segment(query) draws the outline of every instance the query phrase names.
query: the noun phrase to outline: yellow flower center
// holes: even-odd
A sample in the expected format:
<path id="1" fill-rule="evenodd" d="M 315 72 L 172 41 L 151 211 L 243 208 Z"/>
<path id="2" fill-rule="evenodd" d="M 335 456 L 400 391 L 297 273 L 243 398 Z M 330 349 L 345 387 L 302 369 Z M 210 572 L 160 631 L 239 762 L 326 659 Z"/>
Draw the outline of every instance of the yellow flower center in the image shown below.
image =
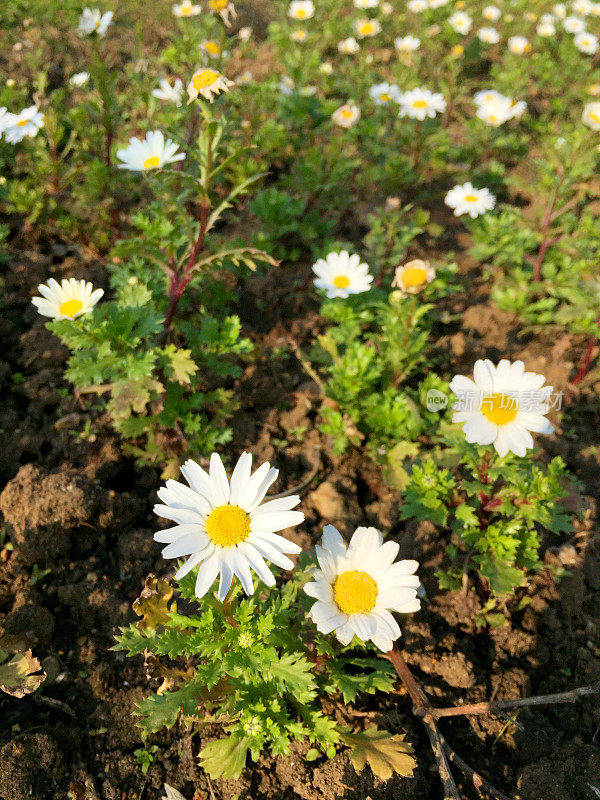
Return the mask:
<path id="1" fill-rule="evenodd" d="M 209 0 L 209 5 L 212 10 L 217 12 L 222 11 L 228 6 L 229 0 Z"/>
<path id="2" fill-rule="evenodd" d="M 191 5 L 187 5 L 180 7 L 179 12 L 181 16 L 188 16 L 192 14 L 192 9 Z"/>
<path id="3" fill-rule="evenodd" d="M 76 314 L 80 312 L 83 307 L 83 303 L 78 299 L 70 299 L 60 304 L 59 311 L 61 315 L 71 318 L 74 318 Z"/>
<path id="4" fill-rule="evenodd" d="M 476 195 L 466 195 L 464 198 L 465 201 L 470 203 L 475 202 L 479 199 L 478 198 Z"/>
<path id="5" fill-rule="evenodd" d="M 377 585 L 374 579 L 367 573 L 362 571 L 354 570 L 340 573 L 333 584 L 333 595 L 334 601 L 341 612 L 349 615 L 366 613 L 372 610 L 375 606 L 378 593 Z"/>
<path id="6" fill-rule="evenodd" d="M 426 101 L 422 100 L 414 100 L 412 104 L 413 108 L 422 109 L 422 108 L 426 108 L 428 104 Z"/>
<path id="7" fill-rule="evenodd" d="M 457 45 L 452 48 L 452 54 L 456 56 L 461 56 L 464 52 L 464 47 L 461 45 Z"/>
<path id="8" fill-rule="evenodd" d="M 412 288 L 423 285 L 427 279 L 427 272 L 424 268 L 418 267 L 406 267 L 401 274 L 401 280 L 405 287 Z"/>
<path id="9" fill-rule="evenodd" d="M 386 102 L 387 102 L 391 99 L 389 94 L 385 93 L 380 94 L 380 100 L 385 103 Z"/>
<path id="10" fill-rule="evenodd" d="M 24 119 L 17 122 L 17 127 L 23 127 L 27 125 L 29 121 L 28 119 Z"/>
<path id="11" fill-rule="evenodd" d="M 345 289 L 350 285 L 350 281 L 348 277 L 344 275 L 340 275 L 335 277 L 334 276 L 332 283 L 336 288 Z"/>
<path id="12" fill-rule="evenodd" d="M 354 114 L 355 113 L 351 110 L 347 108 L 341 108 L 340 113 L 341 117 L 345 119 L 349 119 L 353 118 Z"/>
<path id="13" fill-rule="evenodd" d="M 297 19 L 302 19 L 306 18 L 307 13 L 305 9 L 301 8 L 297 9 L 295 15 Z"/>
<path id="14" fill-rule="evenodd" d="M 497 425 L 505 425 L 513 421 L 518 413 L 518 409 L 517 402 L 515 398 L 503 393 L 494 393 L 483 398 L 481 408 L 483 415 L 491 422 Z"/>
<path id="15" fill-rule="evenodd" d="M 204 49 L 211 55 L 219 55 L 221 51 L 219 46 L 216 42 L 208 41 L 203 44 Z"/>
<path id="16" fill-rule="evenodd" d="M 149 169 L 158 167 L 160 164 L 160 160 L 158 156 L 151 156 L 147 158 L 142 162 L 144 169 Z"/>
<path id="17" fill-rule="evenodd" d="M 494 124 L 498 122 L 498 118 L 497 116 L 493 114 L 489 114 L 487 119 L 490 123 Z"/>
<path id="18" fill-rule="evenodd" d="M 192 85 L 197 91 L 212 85 L 219 78 L 219 73 L 214 70 L 208 69 L 204 69 L 194 75 L 192 79 Z"/>
<path id="19" fill-rule="evenodd" d="M 590 111 L 589 114 L 589 118 L 594 122 L 598 124 L 600 124 L 600 116 L 594 112 Z"/>
<path id="20" fill-rule="evenodd" d="M 359 31 L 360 34 L 365 35 L 371 33 L 375 30 L 375 26 L 371 23 L 364 23 L 364 24 L 360 26 Z"/>
<path id="21" fill-rule="evenodd" d="M 246 540 L 250 533 L 250 519 L 248 514 L 238 506 L 229 504 L 215 508 L 206 519 L 206 530 L 209 537 L 214 544 L 221 547 L 232 547 Z"/>

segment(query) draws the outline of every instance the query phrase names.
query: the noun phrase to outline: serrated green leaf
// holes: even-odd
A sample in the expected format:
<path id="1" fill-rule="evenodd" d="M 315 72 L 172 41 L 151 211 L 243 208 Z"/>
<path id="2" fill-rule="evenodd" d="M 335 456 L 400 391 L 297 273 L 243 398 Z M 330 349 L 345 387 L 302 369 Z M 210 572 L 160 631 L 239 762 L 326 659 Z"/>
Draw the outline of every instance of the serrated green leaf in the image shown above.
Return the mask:
<path id="1" fill-rule="evenodd" d="M 251 738 L 238 731 L 224 738 L 210 743 L 199 753 L 199 764 L 208 774 L 211 778 L 238 779 L 245 767 L 247 754 L 250 747 Z"/>
<path id="2" fill-rule="evenodd" d="M 350 756 L 352 765 L 359 772 L 368 764 L 376 776 L 386 781 L 395 773 L 405 777 L 412 777 L 417 764 L 413 754 L 413 749 L 410 743 L 406 742 L 403 734 L 394 735 L 384 730 L 380 730 L 375 726 L 359 733 L 341 733 L 341 740 L 353 749 Z"/>

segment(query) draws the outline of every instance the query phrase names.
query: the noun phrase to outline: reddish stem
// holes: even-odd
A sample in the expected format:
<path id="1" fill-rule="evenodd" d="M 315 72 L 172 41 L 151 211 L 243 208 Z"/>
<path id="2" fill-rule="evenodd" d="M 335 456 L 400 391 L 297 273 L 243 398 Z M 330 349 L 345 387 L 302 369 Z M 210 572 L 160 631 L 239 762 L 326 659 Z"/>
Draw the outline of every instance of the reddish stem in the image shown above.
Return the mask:
<path id="1" fill-rule="evenodd" d="M 580 383 L 587 373 L 592 360 L 592 356 L 597 340 L 593 335 L 589 340 L 583 361 L 578 371 L 571 382 L 573 386 Z"/>

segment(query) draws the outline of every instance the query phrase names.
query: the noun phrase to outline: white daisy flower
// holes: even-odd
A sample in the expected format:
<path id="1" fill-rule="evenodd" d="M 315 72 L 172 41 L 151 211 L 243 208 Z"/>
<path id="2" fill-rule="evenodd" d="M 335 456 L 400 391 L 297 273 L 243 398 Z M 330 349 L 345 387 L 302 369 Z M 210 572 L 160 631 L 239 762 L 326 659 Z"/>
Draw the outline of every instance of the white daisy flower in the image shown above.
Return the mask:
<path id="1" fill-rule="evenodd" d="M 477 103 L 477 116 L 488 124 L 497 127 L 509 120 L 515 118 L 520 118 L 526 110 L 526 103 L 523 101 L 516 101 L 509 97 L 498 94 L 491 99 L 487 100 L 480 99 Z M 481 96 L 482 92 L 477 94 Z"/>
<path id="2" fill-rule="evenodd" d="M 83 280 L 69 279 L 63 279 L 60 284 L 52 278 L 45 284 L 39 284 L 38 289 L 42 297 L 32 297 L 32 302 L 42 316 L 48 317 L 58 320 L 73 320 L 86 313 L 90 312 L 103 295 L 103 289 L 94 289 L 92 283 Z"/>
<path id="3" fill-rule="evenodd" d="M 454 215 L 459 216 L 467 213 L 473 219 L 482 214 L 494 208 L 496 199 L 494 195 L 486 188 L 478 189 L 474 188 L 470 182 L 461 185 L 457 185 L 450 190 L 445 197 L 445 204 L 454 210 Z"/>
<path id="4" fill-rule="evenodd" d="M 353 23 L 353 28 L 356 34 L 361 38 L 371 37 L 377 35 L 381 30 L 381 25 L 376 19 L 364 19 L 358 20 Z"/>
<path id="5" fill-rule="evenodd" d="M 343 128 L 350 128 L 357 122 L 360 117 L 360 110 L 355 104 L 344 104 L 333 112 L 332 117 L 331 116 L 333 122 Z"/>
<path id="6" fill-rule="evenodd" d="M 292 0 L 288 8 L 288 16 L 293 19 L 298 20 L 307 20 L 313 17 L 315 10 L 314 3 L 310 0 Z"/>
<path id="7" fill-rule="evenodd" d="M 362 10 L 370 9 L 378 7 L 379 0 L 353 0 L 355 8 Z"/>
<path id="8" fill-rule="evenodd" d="M 290 32 L 290 40 L 301 43 L 306 41 L 308 37 L 307 31 L 303 29 L 298 29 Z"/>
<path id="9" fill-rule="evenodd" d="M 122 169 L 141 172 L 161 168 L 168 164 L 180 161 L 185 158 L 185 153 L 178 152 L 178 144 L 169 139 L 165 139 L 162 131 L 148 131 L 144 140 L 140 140 L 136 137 L 131 137 L 127 147 L 118 150 L 116 156 L 123 162 L 117 166 Z"/>
<path id="10" fill-rule="evenodd" d="M 386 105 L 391 101 L 395 101 L 397 102 L 400 95 L 400 90 L 396 84 L 390 84 L 387 82 L 382 82 L 382 83 L 374 85 L 369 89 L 369 94 L 376 105 Z"/>
<path id="11" fill-rule="evenodd" d="M 496 101 L 500 102 L 507 99 L 506 97 L 496 90 L 492 89 L 487 89 L 485 90 L 481 90 L 475 93 L 473 100 L 476 105 L 482 105 L 494 103 Z"/>
<path id="12" fill-rule="evenodd" d="M 447 5 L 450 1 L 451 0 L 429 0 L 429 4 L 428 4 L 430 9 L 435 9 L 443 7 Z"/>
<path id="13" fill-rule="evenodd" d="M 108 28 L 112 21 L 113 16 L 113 12 L 109 11 L 102 14 L 99 9 L 93 9 L 85 8 L 79 18 L 78 31 L 79 35 L 83 36 L 96 34 L 100 37 L 105 36 Z"/>
<path id="14" fill-rule="evenodd" d="M 184 0 L 179 4 L 174 4 L 172 8 L 173 14 L 177 17 L 181 18 L 195 16 L 200 14 L 202 10 L 200 5 L 194 4 L 189 0 Z"/>
<path id="15" fill-rule="evenodd" d="M 489 359 L 477 361 L 474 366 L 474 381 L 462 375 L 454 377 L 450 384 L 450 389 L 459 399 L 453 406 L 453 422 L 464 423 L 462 428 L 468 442 L 481 445 L 493 445 L 499 455 L 503 457 L 510 451 L 519 456 L 525 456 L 527 450 L 534 446 L 533 439 L 529 431 L 548 434 L 553 432 L 553 427 L 544 415 L 548 413 L 553 386 L 543 386 L 546 377 L 532 372 L 525 372 L 523 361 L 512 362 L 503 358 L 496 367 Z"/>
<path id="16" fill-rule="evenodd" d="M 600 101 L 595 101 L 585 105 L 582 115 L 582 122 L 593 130 L 600 131 Z"/>
<path id="17" fill-rule="evenodd" d="M 448 22 L 453 29 L 458 33 L 465 35 L 469 33 L 472 25 L 472 18 L 465 12 L 460 11 L 456 12 L 448 18 Z"/>
<path id="18" fill-rule="evenodd" d="M 319 68 L 319 72 L 324 75 L 328 76 L 332 75 L 333 71 L 333 65 L 330 61 L 320 62 Z"/>
<path id="19" fill-rule="evenodd" d="M 433 93 L 427 89 L 416 88 L 400 95 L 398 101 L 400 108 L 399 116 L 407 116 L 422 121 L 428 118 L 434 118 L 436 114 L 444 112 L 446 108 L 446 101 L 441 93 Z"/>
<path id="20" fill-rule="evenodd" d="M 228 92 L 230 87 L 234 85 L 234 82 L 228 79 L 219 72 L 211 68 L 202 68 L 195 73 L 187 87 L 188 97 L 189 95 L 188 105 L 200 95 L 211 102 L 214 95 L 218 95 L 221 91 Z"/>
<path id="21" fill-rule="evenodd" d="M 394 10 L 394 9 L 393 5 L 389 2 L 383 2 L 381 5 L 380 9 L 382 14 L 386 16 L 388 16 L 392 14 Z"/>
<path id="22" fill-rule="evenodd" d="M 220 16 L 225 26 L 228 27 L 231 25 L 231 19 L 235 19 L 237 15 L 234 5 L 230 0 L 208 0 L 208 4 L 211 11 Z"/>
<path id="23" fill-rule="evenodd" d="M 88 72 L 84 71 L 77 73 L 73 74 L 69 80 L 69 85 L 79 88 L 85 85 L 88 81 L 90 76 Z"/>
<path id="24" fill-rule="evenodd" d="M 366 263 L 362 262 L 357 254 L 350 255 L 346 250 L 339 252 L 330 252 L 325 259 L 318 259 L 311 269 L 318 276 L 314 281 L 315 287 L 325 291 L 327 298 L 346 298 L 350 295 L 364 292 L 370 290 L 373 277 L 369 272 L 369 267 Z"/>
<path id="25" fill-rule="evenodd" d="M 565 4 L 560 3 L 553 6 L 552 12 L 556 18 L 560 19 L 565 19 L 567 12 Z"/>
<path id="26" fill-rule="evenodd" d="M 431 266 L 429 262 L 421 259 L 415 259 L 405 264 L 397 266 L 391 286 L 398 289 L 404 294 L 415 294 L 419 292 L 435 279 L 436 274 L 435 269 Z"/>
<path id="27" fill-rule="evenodd" d="M 540 21 L 536 29 L 537 35 L 544 37 L 550 37 L 556 35 L 556 27 L 552 21 Z"/>
<path id="28" fill-rule="evenodd" d="M 485 7 L 482 12 L 482 17 L 488 21 L 495 22 L 499 20 L 501 16 L 501 12 L 499 8 L 495 6 L 491 5 Z"/>
<path id="29" fill-rule="evenodd" d="M 596 3 L 592 3 L 592 7 L 590 12 L 592 16 L 599 17 L 600 17 L 600 3 L 598 2 L 594 2 Z"/>
<path id="30" fill-rule="evenodd" d="M 354 37 L 349 37 L 338 42 L 338 51 L 343 54 L 355 54 L 359 51 L 360 47 L 357 41 Z"/>
<path id="31" fill-rule="evenodd" d="M 563 22 L 563 26 L 566 31 L 574 34 L 581 33 L 585 31 L 585 21 L 577 16 L 570 16 L 565 18 Z"/>
<path id="32" fill-rule="evenodd" d="M 178 106 L 181 106 L 184 88 L 182 80 L 176 77 L 172 86 L 167 79 L 163 78 L 159 80 L 159 88 L 157 88 L 152 91 L 152 95 L 158 99 L 174 103 Z"/>
<path id="33" fill-rule="evenodd" d="M 275 585 L 275 578 L 266 564 L 265 558 L 283 569 L 293 569 L 294 563 L 284 554 L 298 554 L 302 549 L 275 532 L 299 524 L 305 519 L 302 512 L 292 510 L 301 500 L 295 495 L 263 502 L 267 491 L 277 478 L 279 471 L 265 462 L 251 475 L 252 455 L 246 451 L 240 456 L 229 481 L 221 459 L 217 453 L 211 454 L 209 474 L 191 459 L 180 469 L 189 486 L 171 479 L 157 493 L 163 504 L 156 504 L 153 511 L 159 516 L 173 521 L 175 526 L 155 533 L 154 540 L 168 545 L 161 551 L 164 558 L 189 557 L 174 575 L 178 580 L 199 565 L 195 588 L 196 597 L 201 598 L 208 592 L 220 573 L 218 597 L 222 602 L 228 593 L 234 576 L 238 577 L 246 594 L 251 595 L 254 591 L 251 568 L 266 586 Z"/>
<path id="34" fill-rule="evenodd" d="M 518 55 L 522 55 L 531 50 L 531 46 L 526 37 L 520 36 L 513 36 L 508 39 L 508 48 L 511 53 Z"/>
<path id="35" fill-rule="evenodd" d="M 44 114 L 39 111 L 37 105 L 33 105 L 16 114 L 5 113 L 2 117 L 2 131 L 7 142 L 11 144 L 16 144 L 26 137 L 33 138 L 44 125 Z"/>
<path id="36" fill-rule="evenodd" d="M 397 37 L 394 41 L 394 45 L 397 50 L 404 53 L 416 51 L 420 46 L 420 39 L 411 35 L 409 35 L 402 37 Z"/>
<path id="37" fill-rule="evenodd" d="M 419 565 L 414 559 L 394 562 L 400 546 L 392 541 L 383 542 L 382 534 L 374 527 L 360 527 L 356 529 L 347 548 L 341 535 L 333 525 L 326 525 L 323 531 L 322 544 L 315 547 L 319 567 L 311 570 L 314 580 L 304 584 L 305 593 L 316 600 L 309 614 L 321 634 L 334 633 L 343 646 L 350 644 L 355 635 L 362 641 L 370 641 L 384 653 L 392 650 L 394 641 L 402 634 L 391 612 L 410 613 L 420 610 L 420 602 L 417 593 L 420 582 L 415 573 Z"/>
<path id="38" fill-rule="evenodd" d="M 293 92 L 295 88 L 295 83 L 291 77 L 285 75 L 281 77 L 278 86 L 278 91 L 285 96 L 290 96 Z"/>
<path id="39" fill-rule="evenodd" d="M 427 9 L 429 4 L 427 0 L 410 0 L 407 4 L 407 10 L 413 13 L 421 13 Z"/>
<path id="40" fill-rule="evenodd" d="M 593 8 L 593 3 L 589 0 L 574 0 L 571 5 L 574 12 L 583 16 L 589 15 Z"/>
<path id="41" fill-rule="evenodd" d="M 236 77 L 236 83 L 240 85 L 246 85 L 251 84 L 254 78 L 253 73 L 249 70 L 245 70 Z"/>
<path id="42" fill-rule="evenodd" d="M 238 35 L 238 39 L 243 42 L 249 41 L 252 36 L 253 29 L 249 26 L 245 26 L 239 29 Z"/>
<path id="43" fill-rule="evenodd" d="M 201 54 L 210 56 L 208 58 L 218 58 L 222 55 L 227 55 L 222 50 L 220 45 L 213 40 L 204 40 L 200 45 L 200 50 Z"/>
<path id="44" fill-rule="evenodd" d="M 584 53 L 592 55 L 598 51 L 599 47 L 599 42 L 596 36 L 587 32 L 583 32 L 575 36 L 573 41 L 578 50 Z"/>
<path id="45" fill-rule="evenodd" d="M 498 32 L 495 28 L 489 27 L 482 27 L 477 34 L 478 38 L 483 42 L 487 44 L 495 44 L 499 42 L 500 37 Z"/>

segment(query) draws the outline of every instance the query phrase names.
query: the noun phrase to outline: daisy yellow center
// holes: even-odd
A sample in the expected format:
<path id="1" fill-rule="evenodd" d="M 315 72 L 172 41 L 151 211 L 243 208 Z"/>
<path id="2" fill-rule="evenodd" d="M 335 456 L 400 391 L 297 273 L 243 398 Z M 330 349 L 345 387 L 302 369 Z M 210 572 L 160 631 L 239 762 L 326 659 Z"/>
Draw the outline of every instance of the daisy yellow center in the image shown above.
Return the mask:
<path id="1" fill-rule="evenodd" d="M 335 287 L 341 289 L 345 289 L 350 285 L 350 281 L 348 277 L 344 275 L 341 275 L 334 277 L 332 282 Z"/>
<path id="2" fill-rule="evenodd" d="M 217 43 L 210 41 L 204 42 L 204 48 L 208 53 L 212 55 L 216 55 L 220 54 L 220 48 Z"/>
<path id="3" fill-rule="evenodd" d="M 419 286 L 425 283 L 427 279 L 427 272 L 425 269 L 418 267 L 409 267 L 402 272 L 402 281 L 405 286 L 410 288 Z"/>
<path id="4" fill-rule="evenodd" d="M 22 127 L 26 126 L 29 120 L 25 119 L 18 121 L 17 124 L 18 127 Z"/>
<path id="5" fill-rule="evenodd" d="M 360 614 L 370 612 L 375 606 L 378 593 L 376 581 L 368 573 L 356 570 L 340 573 L 333 585 L 333 599 L 340 611 L 346 614 Z"/>
<path id="6" fill-rule="evenodd" d="M 210 8 L 214 11 L 223 11 L 228 6 L 229 0 L 209 0 L 209 4 Z"/>
<path id="7" fill-rule="evenodd" d="M 592 121 L 596 123 L 600 123 L 600 116 L 594 112 L 589 111 L 589 116 Z"/>
<path id="8" fill-rule="evenodd" d="M 470 195 L 466 195 L 464 198 L 465 201 L 468 202 L 472 203 L 477 201 L 478 199 L 479 198 L 475 195 L 471 194 Z"/>
<path id="9" fill-rule="evenodd" d="M 482 401 L 481 411 L 486 418 L 495 425 L 506 425 L 514 420 L 518 413 L 518 408 L 516 399 L 508 395 L 501 393 L 495 393 L 485 397 Z"/>
<path id="10" fill-rule="evenodd" d="M 151 156 L 145 159 L 142 164 L 145 169 L 149 169 L 154 168 L 159 166 L 160 162 L 159 156 Z"/>
<path id="11" fill-rule="evenodd" d="M 371 23 L 366 23 L 362 25 L 361 25 L 359 29 L 359 33 L 363 34 L 368 34 L 373 32 L 375 28 L 375 26 Z"/>
<path id="12" fill-rule="evenodd" d="M 427 102 L 423 100 L 414 100 L 412 104 L 413 108 L 422 109 L 427 107 Z"/>
<path id="13" fill-rule="evenodd" d="M 67 317 L 73 317 L 83 309 L 83 303 L 78 299 L 69 299 L 61 304 L 59 308 L 60 314 Z"/>
<path id="14" fill-rule="evenodd" d="M 184 6 L 180 8 L 180 12 L 179 13 L 183 16 L 188 16 L 192 14 L 192 10 L 191 6 Z"/>
<path id="15" fill-rule="evenodd" d="M 215 71 L 208 68 L 197 73 L 193 77 L 192 82 L 193 86 L 196 90 L 200 90 L 209 86 L 211 86 L 218 78 L 220 74 Z"/>
<path id="16" fill-rule="evenodd" d="M 491 113 L 488 117 L 488 121 L 494 124 L 498 122 L 498 118 L 496 115 L 492 114 Z"/>
<path id="17" fill-rule="evenodd" d="M 380 94 L 380 100 L 385 103 L 386 102 L 387 102 L 391 99 L 389 94 L 385 93 Z"/>
<path id="18" fill-rule="evenodd" d="M 299 19 L 303 19 L 305 18 L 307 14 L 306 10 L 302 9 L 297 9 L 296 12 L 296 18 Z"/>
<path id="19" fill-rule="evenodd" d="M 341 117 L 345 119 L 350 119 L 354 116 L 354 112 L 351 110 L 346 108 L 342 108 L 340 112 Z"/>
<path id="20" fill-rule="evenodd" d="M 222 547 L 232 547 L 246 540 L 250 532 L 250 519 L 248 514 L 238 506 L 229 504 L 216 507 L 206 518 L 206 531 L 211 541 L 216 545 Z"/>

